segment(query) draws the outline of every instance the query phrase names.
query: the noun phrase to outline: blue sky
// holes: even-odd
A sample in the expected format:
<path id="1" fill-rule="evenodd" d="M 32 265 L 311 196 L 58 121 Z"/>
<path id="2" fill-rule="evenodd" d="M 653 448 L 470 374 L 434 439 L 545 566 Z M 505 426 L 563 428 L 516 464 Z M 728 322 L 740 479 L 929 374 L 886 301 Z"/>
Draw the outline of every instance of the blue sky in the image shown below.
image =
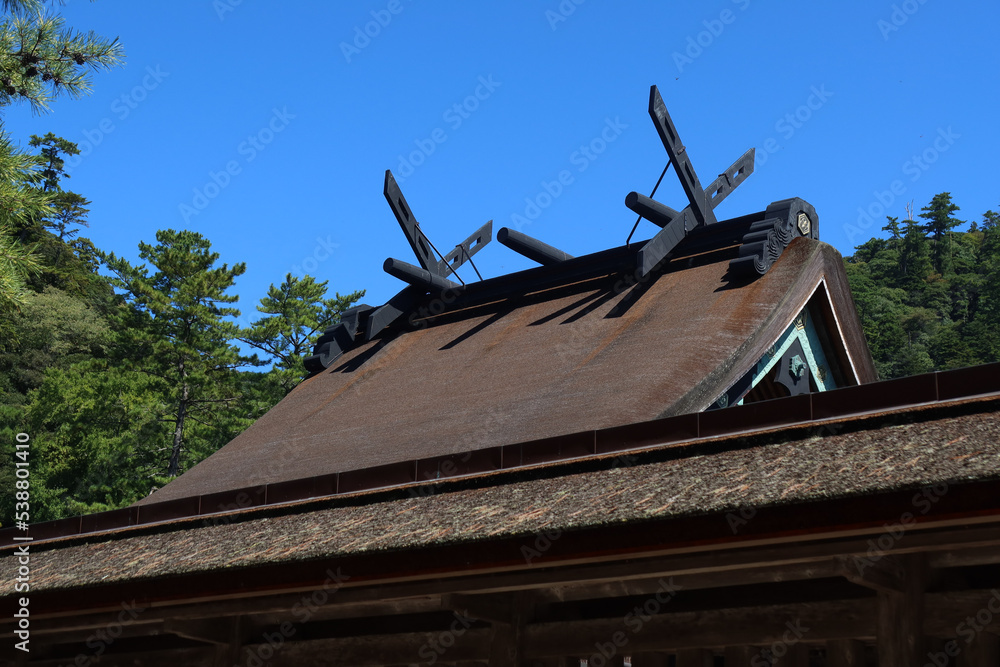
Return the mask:
<path id="1" fill-rule="evenodd" d="M 121 39 L 128 55 L 125 68 L 96 74 L 91 97 L 57 101 L 49 114 L 32 117 L 29 107 L 6 108 L 3 124 L 17 142 L 50 131 L 78 143 L 85 154 L 71 165 L 70 188 L 93 200 L 89 235 L 99 247 L 136 259 L 138 241 L 153 241 L 157 228 L 194 229 L 209 238 L 225 262 L 249 265 L 236 287 L 245 314 L 288 272 L 314 275 L 341 293 L 365 287 L 367 304 L 381 304 L 403 286 L 380 268 L 386 256 L 415 261 L 382 195 L 384 170 L 392 169 L 425 232 L 444 253 L 485 222 L 514 227 L 577 256 L 623 244 L 636 218 L 622 203 L 629 190 L 649 193 L 667 159 L 647 112 L 649 85 L 657 84 L 704 184 L 751 147 L 757 147 L 756 172 L 715 211 L 720 219 L 762 210 L 771 202 L 799 195 L 819 211 L 821 237 L 847 255 L 912 200 L 918 211 L 938 192 L 950 190 L 964 220 L 980 220 L 984 210 L 1000 208 L 996 183 L 998 72 L 995 31 L 1000 19 L 996 0 L 946 3 L 941 0 L 806 2 L 717 0 L 695 3 L 574 0 L 500 3 L 411 0 L 282 3 L 246 0 L 187 0 L 156 2 L 70 0 L 60 10 L 71 27 Z M 494 276 L 534 265 L 495 241 L 474 258 L 483 276 Z M 676 177 L 670 172 L 655 197 L 678 210 L 686 204 Z M 643 221 L 635 238 L 648 238 L 657 228 Z"/>

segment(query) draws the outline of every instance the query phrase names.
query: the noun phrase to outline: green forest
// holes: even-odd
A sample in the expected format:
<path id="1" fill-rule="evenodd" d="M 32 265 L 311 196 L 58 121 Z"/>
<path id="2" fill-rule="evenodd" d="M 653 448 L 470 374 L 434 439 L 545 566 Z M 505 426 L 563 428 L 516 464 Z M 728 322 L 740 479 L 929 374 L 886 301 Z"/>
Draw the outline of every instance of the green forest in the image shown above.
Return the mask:
<path id="1" fill-rule="evenodd" d="M 1000 328 L 1000 214 L 991 210 L 983 213 L 981 221 L 964 221 L 955 216 L 959 209 L 948 192 L 937 194 L 915 217 L 910 209 L 906 220 L 888 216 L 882 235 L 857 246 L 845 263 L 855 303 L 881 379 L 887 379 L 992 362 L 1000 360 L 1000 338 L 995 334 Z"/>

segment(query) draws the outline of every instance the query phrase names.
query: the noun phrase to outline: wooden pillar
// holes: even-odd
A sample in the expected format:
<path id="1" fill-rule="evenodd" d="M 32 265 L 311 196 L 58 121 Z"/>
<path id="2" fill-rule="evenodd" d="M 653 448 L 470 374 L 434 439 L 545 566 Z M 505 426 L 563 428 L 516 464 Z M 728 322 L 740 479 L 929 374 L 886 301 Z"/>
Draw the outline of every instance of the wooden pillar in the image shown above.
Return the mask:
<path id="1" fill-rule="evenodd" d="M 230 667 L 241 663 L 245 657 L 242 653 L 242 648 L 248 638 L 250 626 L 247 620 L 243 616 L 228 620 L 228 628 L 224 629 L 223 634 L 226 643 L 217 645 L 213 662 L 214 667 Z"/>
<path id="2" fill-rule="evenodd" d="M 749 646 L 734 646 L 725 648 L 724 657 L 724 663 L 725 667 L 752 667 L 752 659 L 759 654 L 759 649 Z"/>
<path id="3" fill-rule="evenodd" d="M 876 627 L 876 641 L 879 667 L 911 667 L 926 663 L 925 640 L 923 634 L 924 608 L 924 592 L 926 572 L 925 560 L 920 553 L 899 558 L 902 571 L 900 591 L 879 591 Z"/>
<path id="4" fill-rule="evenodd" d="M 676 667 L 713 667 L 713 657 L 710 651 L 702 649 L 685 649 L 678 651 L 676 661 Z"/>
<path id="5" fill-rule="evenodd" d="M 864 644 L 857 640 L 848 639 L 844 640 L 833 640 L 826 643 L 826 667 L 864 667 L 865 663 L 865 653 Z"/>
<path id="6" fill-rule="evenodd" d="M 523 661 L 523 655 L 520 628 L 512 624 L 497 623 L 493 624 L 493 634 L 490 647 L 488 667 L 531 667 Z"/>
<path id="7" fill-rule="evenodd" d="M 957 658 L 958 667 L 1000 667 L 1000 637 L 984 630 L 975 635 L 969 644 L 959 639 L 958 644 L 961 650 Z"/>
<path id="8" fill-rule="evenodd" d="M 511 595 L 509 610 L 506 610 L 507 622 L 493 622 L 493 636 L 491 641 L 488 667 L 531 667 L 530 662 L 524 658 L 523 637 L 524 626 L 528 619 L 530 608 L 529 598 L 525 592 L 516 592 Z"/>
<path id="9" fill-rule="evenodd" d="M 632 667 L 668 667 L 669 663 L 669 656 L 665 653 L 636 653 L 631 656 L 631 663 Z"/>

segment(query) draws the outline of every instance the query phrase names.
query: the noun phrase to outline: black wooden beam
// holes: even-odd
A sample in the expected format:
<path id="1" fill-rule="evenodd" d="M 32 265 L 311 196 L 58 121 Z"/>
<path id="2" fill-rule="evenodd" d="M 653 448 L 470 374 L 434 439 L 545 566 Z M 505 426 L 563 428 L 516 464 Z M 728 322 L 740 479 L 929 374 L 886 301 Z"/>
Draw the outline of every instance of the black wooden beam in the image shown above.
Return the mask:
<path id="1" fill-rule="evenodd" d="M 753 172 L 755 151 L 752 147 L 715 179 L 707 188 L 703 188 L 680 137 L 655 84 L 650 90 L 649 113 L 689 202 L 688 206 L 679 212 L 646 196 L 633 192 L 626 197 L 626 206 L 663 229 L 642 247 L 637 256 L 637 268 L 640 277 L 645 277 L 676 248 L 690 231 L 718 223 L 713 209 L 721 202 Z"/>
<path id="2" fill-rule="evenodd" d="M 716 220 L 710 201 L 694 169 L 687 151 L 680 138 L 656 85 L 651 86 L 648 112 L 653 121 L 670 161 L 676 172 L 690 204 L 689 208 L 694 221 L 698 225 L 714 224 Z"/>

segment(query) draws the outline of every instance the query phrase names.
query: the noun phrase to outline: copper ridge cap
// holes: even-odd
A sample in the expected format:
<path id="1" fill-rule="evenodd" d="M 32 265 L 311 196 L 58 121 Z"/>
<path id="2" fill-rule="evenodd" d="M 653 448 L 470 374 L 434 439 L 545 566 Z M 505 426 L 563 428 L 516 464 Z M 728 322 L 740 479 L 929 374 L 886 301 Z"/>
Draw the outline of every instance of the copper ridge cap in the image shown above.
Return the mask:
<path id="1" fill-rule="evenodd" d="M 742 405 L 714 411 L 684 414 L 672 417 L 429 458 L 408 460 L 373 467 L 218 492 L 32 524 L 27 532 L 13 528 L 0 529 L 0 548 L 101 535 L 123 530 L 177 524 L 200 518 L 207 524 L 230 522 L 233 515 L 262 509 L 305 504 L 390 490 L 486 477 L 490 475 L 605 459 L 625 454 L 676 448 L 750 435 L 762 435 L 788 429 L 900 413 L 924 407 L 944 407 L 974 400 L 1000 396 L 1000 362 Z"/>

